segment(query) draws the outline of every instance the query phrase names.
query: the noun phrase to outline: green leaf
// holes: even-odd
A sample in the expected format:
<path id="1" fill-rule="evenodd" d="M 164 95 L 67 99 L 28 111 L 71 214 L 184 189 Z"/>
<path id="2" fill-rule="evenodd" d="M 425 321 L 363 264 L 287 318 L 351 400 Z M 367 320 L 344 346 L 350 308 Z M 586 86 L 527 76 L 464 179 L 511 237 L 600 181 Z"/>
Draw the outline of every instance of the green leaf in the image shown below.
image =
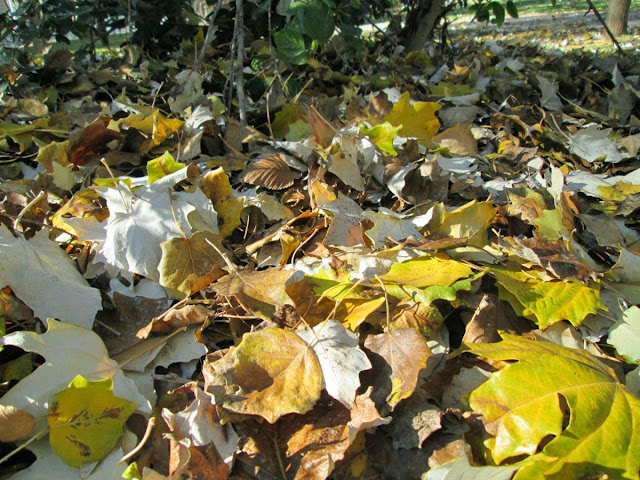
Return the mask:
<path id="1" fill-rule="evenodd" d="M 283 29 L 274 33 L 273 36 L 276 47 L 276 54 L 278 58 L 295 65 L 303 65 L 310 57 L 310 53 L 305 43 L 302 33 L 290 25 L 288 25 Z"/>
<path id="2" fill-rule="evenodd" d="M 393 140 L 398 136 L 399 132 L 402 128 L 402 126 L 395 127 L 386 121 L 385 123 L 369 128 L 364 125 L 360 125 L 360 132 L 364 135 L 368 136 L 370 140 L 374 143 L 384 152 L 395 156 L 397 153 L 393 146 Z"/>
<path id="3" fill-rule="evenodd" d="M 148 183 L 152 183 L 169 174 L 173 173 L 186 167 L 185 164 L 177 162 L 167 150 L 163 155 L 154 159 L 150 160 L 147 164 Z"/>
<path id="4" fill-rule="evenodd" d="M 579 282 L 561 281 L 545 281 L 539 278 L 534 271 L 521 272 L 509 271 L 505 269 L 492 268 L 492 272 L 497 279 L 501 298 L 506 300 L 513 306 L 517 313 L 533 320 L 543 329 L 554 323 L 567 319 L 573 326 L 579 326 L 586 316 L 605 308 L 600 299 L 600 284 L 595 282 L 585 285 Z"/>
<path id="5" fill-rule="evenodd" d="M 506 4 L 506 9 L 508 14 L 513 18 L 518 18 L 519 16 L 517 6 L 513 0 L 508 0 Z"/>
<path id="6" fill-rule="evenodd" d="M 327 42 L 335 30 L 335 19 L 333 13 L 329 9 L 326 3 L 321 0 L 313 0 L 309 3 L 304 3 L 301 7 L 296 10 L 296 19 L 302 33 L 308 36 L 313 40 L 323 43 Z"/>
<path id="7" fill-rule="evenodd" d="M 136 404 L 113 395 L 113 380 L 109 378 L 91 383 L 81 376 L 76 376 L 67 389 L 61 391 L 54 395 L 49 409 L 48 420 L 50 431 L 50 442 L 53 450 L 64 462 L 73 467 L 78 467 L 85 463 L 101 460 L 114 445 L 123 432 L 122 428 L 128 417 L 136 410 Z"/>
<path id="8" fill-rule="evenodd" d="M 617 352 L 624 356 L 629 360 L 636 363 L 640 362 L 640 308 L 633 306 L 623 312 L 622 321 L 618 323 L 609 331 L 608 338 L 608 343 L 616 347 Z"/>
<path id="9" fill-rule="evenodd" d="M 572 349 L 541 341 L 536 341 L 504 333 L 502 342 L 491 344 L 474 344 L 469 346 L 472 352 L 491 360 L 513 361 L 473 392 L 470 397 L 471 409 L 482 415 L 496 436 L 485 442 L 497 464 L 509 458 L 525 454 L 530 456 L 520 463 L 522 467 L 513 480 L 586 478 L 596 474 L 608 474 L 610 478 L 637 478 L 640 465 L 640 400 L 634 397 L 625 386 L 618 383 L 614 371 L 585 351 Z M 555 437 L 538 452 L 541 441 L 550 435 Z M 568 407 L 568 425 L 563 429 L 564 405 Z"/>
<path id="10" fill-rule="evenodd" d="M 497 26 L 501 26 L 504 22 L 505 18 L 505 9 L 501 3 L 497 2 L 493 2 L 491 3 L 491 7 L 494 17 L 495 17 L 494 21 Z"/>
<path id="11" fill-rule="evenodd" d="M 441 299 L 451 301 L 456 300 L 456 295 L 459 290 L 471 290 L 472 282 L 482 277 L 485 274 L 482 272 L 476 275 L 459 280 L 450 285 L 436 285 L 424 288 L 417 288 L 406 285 L 384 285 L 387 293 L 399 299 L 411 298 L 413 301 L 421 303 L 428 306 L 433 302 Z"/>

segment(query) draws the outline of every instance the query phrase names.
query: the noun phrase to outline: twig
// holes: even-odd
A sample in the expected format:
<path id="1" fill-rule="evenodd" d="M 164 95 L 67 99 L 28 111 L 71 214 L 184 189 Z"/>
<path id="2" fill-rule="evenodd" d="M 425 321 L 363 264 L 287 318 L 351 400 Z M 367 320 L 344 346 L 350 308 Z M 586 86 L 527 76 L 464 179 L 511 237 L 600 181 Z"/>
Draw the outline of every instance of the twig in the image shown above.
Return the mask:
<path id="1" fill-rule="evenodd" d="M 126 462 L 140 451 L 144 446 L 147 441 L 150 437 L 156 421 L 156 417 L 152 416 L 148 421 L 146 430 L 142 438 L 137 446 L 127 454 L 122 457 L 118 463 L 124 463 Z"/>
<path id="2" fill-rule="evenodd" d="M 618 50 L 620 55 L 625 55 L 621 45 L 609 28 L 606 22 L 602 17 L 598 10 L 591 0 L 587 0 L 587 4 L 589 5 L 590 10 L 592 10 L 597 18 L 604 28 L 606 32 Z"/>
<path id="3" fill-rule="evenodd" d="M 13 227 L 16 231 L 25 214 L 47 195 L 43 189 L 37 196 L 28 203 L 18 215 L 15 220 Z"/>
<path id="4" fill-rule="evenodd" d="M 237 64 L 235 72 L 236 76 L 236 86 L 240 123 L 243 127 L 247 125 L 245 97 L 243 82 L 244 47 L 244 23 L 243 0 L 236 0 L 236 10 L 235 29 L 237 30 L 236 43 Z"/>
<path id="5" fill-rule="evenodd" d="M 213 12 L 210 14 L 208 27 L 205 36 L 203 44 L 197 58 L 196 63 L 194 70 L 199 71 L 201 65 L 205 54 L 207 45 L 211 42 L 214 30 L 215 30 L 215 21 L 220 10 L 222 6 L 224 0 L 219 0 Z"/>

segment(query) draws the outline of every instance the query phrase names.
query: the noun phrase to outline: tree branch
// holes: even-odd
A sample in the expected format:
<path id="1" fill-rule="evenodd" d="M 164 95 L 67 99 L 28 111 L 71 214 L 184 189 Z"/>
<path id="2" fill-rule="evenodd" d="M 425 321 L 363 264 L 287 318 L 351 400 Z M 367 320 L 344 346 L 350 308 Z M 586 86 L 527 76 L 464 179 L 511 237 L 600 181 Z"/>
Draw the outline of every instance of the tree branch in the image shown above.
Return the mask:
<path id="1" fill-rule="evenodd" d="M 595 15 L 604 28 L 606 32 L 618 50 L 620 55 L 625 55 L 621 45 L 609 28 L 606 22 L 601 15 L 596 7 L 591 0 L 587 0 L 587 4 L 589 5 L 589 9 L 593 11 Z"/>

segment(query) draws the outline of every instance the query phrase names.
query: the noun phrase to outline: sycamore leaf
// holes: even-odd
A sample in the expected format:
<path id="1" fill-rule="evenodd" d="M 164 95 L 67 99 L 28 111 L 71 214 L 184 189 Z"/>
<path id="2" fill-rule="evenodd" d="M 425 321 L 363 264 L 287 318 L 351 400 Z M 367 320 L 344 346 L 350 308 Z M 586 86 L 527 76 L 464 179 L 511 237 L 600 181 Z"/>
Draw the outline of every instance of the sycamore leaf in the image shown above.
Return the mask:
<path id="1" fill-rule="evenodd" d="M 159 110 L 154 110 L 152 114 L 148 116 L 143 113 L 132 114 L 118 122 L 118 124 L 137 129 L 145 136 L 146 140 L 142 143 L 138 149 L 139 153 L 146 153 L 153 148 L 161 144 L 181 129 L 185 125 L 182 121 L 165 117 Z"/>
<path id="2" fill-rule="evenodd" d="M 284 155 L 280 154 L 259 159 L 251 163 L 248 167 L 242 174 L 240 178 L 243 182 L 274 190 L 278 190 L 286 188 L 293 185 L 295 179 L 300 176 L 299 172 L 291 170 L 284 159 Z"/>
<path id="3" fill-rule="evenodd" d="M 496 436 L 484 442 L 490 449 L 495 462 L 500 463 L 506 459 L 524 454 L 531 456 L 523 461 L 515 479 L 566 478 L 585 478 L 596 472 L 615 478 L 637 478 L 640 465 L 640 401 L 618 382 L 613 371 L 584 350 L 576 350 L 541 341 L 536 341 L 504 333 L 502 342 L 491 344 L 474 344 L 469 346 L 472 352 L 491 360 L 512 361 L 471 394 L 470 405 L 475 412 L 483 415 L 489 430 Z M 555 436 L 536 455 L 542 440 L 549 435 Z M 564 403 L 569 410 L 568 423 L 563 429 L 565 413 Z"/>
<path id="4" fill-rule="evenodd" d="M 374 366 L 379 375 L 389 376 L 391 380 L 391 390 L 386 399 L 388 404 L 393 407 L 402 400 L 411 396 L 416 388 L 420 371 L 426 367 L 428 358 L 432 355 L 424 337 L 414 329 L 398 329 L 391 332 L 368 336 L 365 341 L 365 347 L 372 352 L 383 358 L 386 364 L 378 369 Z"/>
<path id="5" fill-rule="evenodd" d="M 383 207 L 379 207 L 378 212 L 367 210 L 363 212 L 363 217 L 372 221 L 374 226 L 365 232 L 366 236 L 371 239 L 376 247 L 381 247 L 387 237 L 397 241 L 402 241 L 409 237 L 421 238 L 421 235 L 418 229 L 423 227 L 432 219 L 432 209 L 425 214 L 414 216 L 403 215 Z"/>
<path id="6" fill-rule="evenodd" d="M 258 415 L 264 418 L 270 423 L 275 423 L 280 417 L 289 413 L 304 413 L 310 410 L 319 398 L 322 388 L 322 370 L 314 351 L 295 333 L 273 327 L 245 334 L 240 344 L 221 359 L 207 367 L 211 370 L 207 391 L 213 394 L 216 401 L 216 405 L 241 414 Z"/>
<path id="7" fill-rule="evenodd" d="M 225 250 L 218 235 L 205 231 L 197 231 L 189 238 L 175 238 L 161 243 L 162 255 L 158 268 L 160 275 L 159 283 L 163 286 L 178 292 L 184 296 L 189 296 L 203 289 L 226 273 L 223 269 L 225 262 L 211 244 L 215 245 L 221 251 Z"/>
<path id="8" fill-rule="evenodd" d="M 139 393 L 134 383 L 125 376 L 116 362 L 109 358 L 103 342 L 93 331 L 48 319 L 48 331 L 42 334 L 27 332 L 17 332 L 0 338 L 0 345 L 13 345 L 43 356 L 46 361 L 32 373 L 23 379 L 6 394 L 0 400 L 3 405 L 12 405 L 37 417 L 42 417 L 47 414 L 49 403 L 54 393 L 66 388 L 76 375 L 81 375 L 91 381 L 95 381 L 107 378 L 113 379 L 114 393 L 118 396 L 138 403 L 142 411 L 150 412 L 147 400 Z"/>
<path id="9" fill-rule="evenodd" d="M 370 140 L 374 143 L 384 152 L 391 155 L 397 155 L 397 153 L 393 146 L 393 141 L 398 135 L 403 126 L 394 126 L 388 122 L 383 123 L 369 128 L 364 125 L 360 125 L 360 132 L 364 135 L 368 136 Z"/>
<path id="10" fill-rule="evenodd" d="M 56 243 L 49 240 L 47 229 L 42 230 L 28 241 L 21 238 L 15 238 L 4 224 L 0 228 L 0 288 L 9 285 L 17 296 L 33 310 L 35 316 L 43 319 L 54 317 L 81 327 L 90 328 L 93 324 L 96 313 L 103 308 L 99 290 L 90 287 L 76 268 L 73 262 Z"/>
<path id="11" fill-rule="evenodd" d="M 451 286 L 458 280 L 469 277 L 473 272 L 471 268 L 465 264 L 454 260 L 443 254 L 439 254 L 434 256 L 427 255 L 408 260 L 401 263 L 396 263 L 392 265 L 388 273 L 380 276 L 380 279 L 386 284 L 391 284 L 421 288 L 436 286 Z"/>
<path id="12" fill-rule="evenodd" d="M 348 197 L 340 193 L 338 198 L 329 202 L 322 206 L 322 209 L 332 213 L 333 217 L 323 243 L 326 245 L 333 245 L 352 246 L 364 244 L 362 228 L 361 224 L 363 211 L 355 201 Z"/>
<path id="13" fill-rule="evenodd" d="M 409 298 L 415 302 L 419 302 L 427 306 L 436 300 L 442 299 L 452 301 L 456 299 L 457 292 L 460 290 L 471 290 L 472 282 L 482 277 L 485 274 L 481 272 L 473 276 L 461 279 L 454 282 L 449 285 L 438 285 L 428 286 L 424 288 L 417 288 L 413 286 L 405 284 L 396 285 L 390 284 L 385 284 L 385 288 L 388 294 L 400 299 L 405 299 Z"/>
<path id="14" fill-rule="evenodd" d="M 277 307 L 293 303 L 285 291 L 285 285 L 288 279 L 293 275 L 293 271 L 275 267 L 267 270 L 257 271 L 250 270 L 234 272 L 220 279 L 212 286 L 218 295 L 236 298 L 241 305 L 248 311 L 264 319 L 270 319 L 275 313 Z"/>
<path id="15" fill-rule="evenodd" d="M 33 429 L 35 422 L 33 415 L 9 405 L 0 405 L 0 442 L 12 442 L 28 436 Z"/>
<path id="16" fill-rule="evenodd" d="M 608 343 L 614 346 L 619 353 L 631 361 L 636 363 L 640 362 L 640 308 L 633 306 L 623 312 L 622 320 L 610 329 L 608 336 Z"/>
<path id="17" fill-rule="evenodd" d="M 366 355 L 358 346 L 358 338 L 356 334 L 349 331 L 339 322 L 334 320 L 328 320 L 317 325 L 310 330 L 296 332 L 298 336 L 306 342 L 316 354 L 323 372 L 324 385 L 329 395 L 336 399 L 349 408 L 353 407 L 357 389 L 360 387 L 359 373 L 372 367 Z"/>
<path id="18" fill-rule="evenodd" d="M 517 313 L 533 320 L 543 329 L 552 324 L 567 319 L 572 325 L 577 326 L 589 315 L 605 308 L 600 299 L 600 282 L 591 282 L 587 285 L 574 281 L 544 281 L 539 278 L 534 271 L 526 272 L 509 271 L 505 269 L 492 268 L 492 272 L 497 280 L 501 298 L 509 302 Z"/>
<path id="19" fill-rule="evenodd" d="M 78 467 L 83 464 L 100 460 L 113 448 L 118 438 L 122 435 L 124 423 L 136 409 L 136 404 L 113 395 L 113 380 L 109 378 L 94 382 L 89 382 L 81 376 L 76 376 L 67 389 L 61 391 L 54 395 L 49 409 L 48 422 L 50 430 L 50 441 L 53 451 L 71 466 Z"/>
<path id="20" fill-rule="evenodd" d="M 286 104 L 280 111 L 276 113 L 275 118 L 271 125 L 274 137 L 279 138 L 285 138 L 290 141 L 299 141 L 308 137 L 311 133 L 311 128 L 306 120 L 306 114 L 302 106 L 298 104 Z M 303 131 L 296 135 L 295 129 L 295 125 L 301 126 L 304 125 Z"/>
<path id="21" fill-rule="evenodd" d="M 433 137 L 439 130 L 440 124 L 435 112 L 442 108 L 439 104 L 432 102 L 417 102 L 410 105 L 410 97 L 409 92 L 404 92 L 389 115 L 387 115 L 384 120 L 395 126 L 401 126 L 400 135 L 405 137 L 416 138 L 425 143 L 431 143 Z"/>
<path id="22" fill-rule="evenodd" d="M 487 229 L 492 222 L 497 212 L 493 202 L 477 202 L 474 200 L 451 212 L 445 212 L 441 223 L 433 228 L 434 231 L 441 233 L 452 238 L 468 238 L 468 243 L 475 246 L 484 247 L 487 243 Z"/>
<path id="23" fill-rule="evenodd" d="M 151 160 L 146 164 L 148 179 L 147 183 L 152 183 L 167 175 L 175 172 L 185 167 L 185 164 L 176 161 L 168 151 L 161 156 Z"/>
<path id="24" fill-rule="evenodd" d="M 620 153 L 615 142 L 608 138 L 611 129 L 601 129 L 596 125 L 592 125 L 587 128 L 578 131 L 570 136 L 568 146 L 569 150 L 590 163 L 597 161 L 605 161 L 611 163 L 617 163 L 625 159 L 628 155 Z"/>
<path id="25" fill-rule="evenodd" d="M 217 234 L 217 215 L 209 200 L 199 188 L 192 193 L 172 191 L 174 186 L 192 175 L 188 166 L 140 188 L 134 192 L 121 183 L 118 188 L 95 187 L 99 194 L 106 199 L 110 213 L 106 227 L 106 237 L 101 252 L 111 264 L 124 270 L 157 280 L 159 276 L 157 269 L 162 255 L 160 244 L 165 241 L 189 235 L 196 229 L 208 230 Z"/>

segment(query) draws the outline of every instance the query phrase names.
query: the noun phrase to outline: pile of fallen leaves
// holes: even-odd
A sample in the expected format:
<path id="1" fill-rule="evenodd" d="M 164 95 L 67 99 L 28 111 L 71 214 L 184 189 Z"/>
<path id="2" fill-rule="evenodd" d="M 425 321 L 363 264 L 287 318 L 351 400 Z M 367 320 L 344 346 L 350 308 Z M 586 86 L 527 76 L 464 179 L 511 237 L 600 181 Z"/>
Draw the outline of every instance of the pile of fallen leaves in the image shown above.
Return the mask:
<path id="1" fill-rule="evenodd" d="M 269 88 L 248 95 L 249 126 L 240 125 L 224 108 L 224 62 L 210 60 L 207 72 L 198 72 L 185 54 L 162 63 L 119 58 L 88 68 L 63 49 L 49 53 L 41 66 L 27 71 L 4 70 L 7 87 L 0 103 L 0 279 L 2 311 L 0 437 L 4 474 L 15 472 L 14 479 L 225 478 L 302 479 L 347 478 L 442 479 L 638 478 L 640 463 L 640 232 L 636 229 L 640 199 L 640 63 L 637 58 L 575 54 L 542 55 L 535 49 L 484 42 L 458 49 L 466 53 L 369 51 L 358 67 L 341 65 L 340 54 L 311 61 L 302 72 L 273 75 Z"/>

